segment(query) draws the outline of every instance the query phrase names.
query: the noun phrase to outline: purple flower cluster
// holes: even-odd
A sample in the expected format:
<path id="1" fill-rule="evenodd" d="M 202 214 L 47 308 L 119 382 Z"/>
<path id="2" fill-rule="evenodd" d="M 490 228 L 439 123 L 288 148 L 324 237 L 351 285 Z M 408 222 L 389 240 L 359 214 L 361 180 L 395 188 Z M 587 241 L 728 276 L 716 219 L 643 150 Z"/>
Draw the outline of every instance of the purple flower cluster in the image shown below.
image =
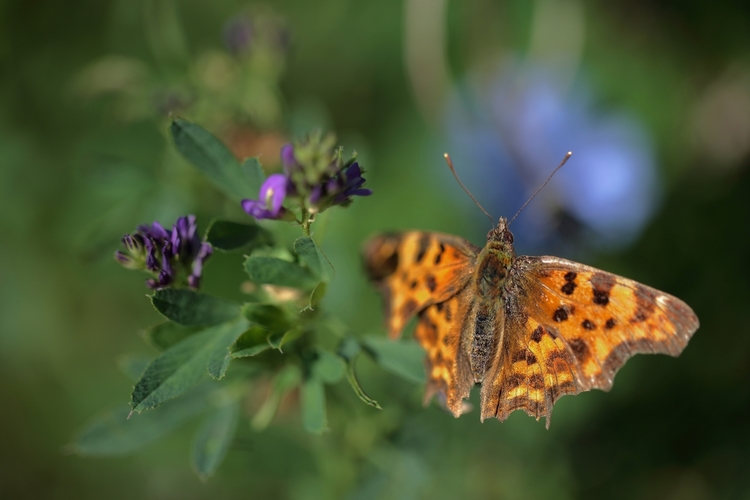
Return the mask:
<path id="1" fill-rule="evenodd" d="M 269 176 L 261 187 L 257 200 L 246 199 L 241 202 L 244 211 L 257 219 L 283 219 L 293 216 L 282 205 L 286 198 L 297 198 L 310 213 L 318 213 L 334 205 L 349 206 L 354 196 L 370 196 L 372 191 L 363 187 L 365 180 L 362 176 L 363 171 L 354 158 L 345 164 L 340 161 L 340 150 L 325 157 L 321 164 L 320 155 L 309 161 L 298 161 L 293 144 L 287 144 L 281 148 L 281 158 L 285 174 L 274 174 Z"/>
<path id="2" fill-rule="evenodd" d="M 203 266 L 214 250 L 210 244 L 201 240 L 197 230 L 196 219 L 194 214 L 178 218 L 171 230 L 167 230 L 158 222 L 148 225 L 140 225 L 135 233 L 123 235 L 122 242 L 127 251 L 116 251 L 114 257 L 119 263 L 129 269 L 147 270 L 155 277 L 145 282 L 151 289 L 160 289 L 175 285 L 186 285 L 193 289 L 199 289 Z"/>

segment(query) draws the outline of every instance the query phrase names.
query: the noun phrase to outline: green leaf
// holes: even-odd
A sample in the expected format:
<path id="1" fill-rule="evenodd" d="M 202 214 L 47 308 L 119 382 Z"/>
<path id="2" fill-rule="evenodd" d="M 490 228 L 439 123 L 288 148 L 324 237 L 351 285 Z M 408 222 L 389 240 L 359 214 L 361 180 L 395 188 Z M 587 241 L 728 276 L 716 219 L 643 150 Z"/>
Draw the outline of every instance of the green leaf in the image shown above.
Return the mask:
<path id="1" fill-rule="evenodd" d="M 320 281 L 315 287 L 311 293 L 309 300 L 308 305 L 303 308 L 301 312 L 307 311 L 308 310 L 313 311 L 320 301 L 324 296 L 327 290 L 327 283 L 324 281 Z"/>
<path id="2" fill-rule="evenodd" d="M 240 412 L 240 405 L 237 400 L 218 408 L 208 418 L 195 436 L 192 449 L 192 467 L 201 480 L 205 481 L 214 474 L 225 457 L 236 433 Z"/>
<path id="3" fill-rule="evenodd" d="M 290 329 L 282 334 L 272 334 L 267 337 L 267 341 L 270 347 L 277 349 L 281 352 L 284 345 L 295 340 L 303 335 L 305 331 L 303 327 L 299 325 Z"/>
<path id="4" fill-rule="evenodd" d="M 257 186 L 254 191 L 254 193 L 259 193 L 261 186 L 265 179 L 265 175 L 259 160 L 257 157 L 245 158 L 240 167 L 242 174 L 249 186 Z M 250 196 L 253 200 L 256 196 Z"/>
<path id="5" fill-rule="evenodd" d="M 294 252 L 298 255 L 300 260 L 311 272 L 314 276 L 323 281 L 329 281 L 332 269 L 327 259 L 311 237 L 307 236 L 303 236 L 294 241 Z"/>
<path id="6" fill-rule="evenodd" d="M 181 119 L 177 119 L 172 122 L 170 129 L 177 150 L 191 163 L 229 196 L 237 200 L 245 198 L 256 198 L 260 189 L 261 181 L 250 166 L 243 169 L 229 149 L 213 135 L 200 126 Z"/>
<path id="7" fill-rule="evenodd" d="M 327 425 L 325 395 L 323 382 L 315 378 L 308 378 L 302 385 L 300 391 L 301 416 L 304 429 L 309 432 L 319 434 L 327 430 Z"/>
<path id="8" fill-rule="evenodd" d="M 345 364 L 342 358 L 322 348 L 316 349 L 316 357 L 311 366 L 311 377 L 315 378 L 325 383 L 330 384 L 338 382 L 343 376 L 345 372 Z"/>
<path id="9" fill-rule="evenodd" d="M 252 322 L 264 328 L 269 331 L 274 333 L 287 331 L 291 325 L 291 321 L 286 312 L 281 308 L 272 304 L 246 303 L 243 307 L 243 315 Z"/>
<path id="10" fill-rule="evenodd" d="M 382 409 L 378 402 L 366 394 L 362 388 L 356 376 L 354 365 L 354 360 L 352 360 L 347 363 L 347 378 L 356 395 L 365 403 L 378 409 Z"/>
<path id="11" fill-rule="evenodd" d="M 357 378 L 354 366 L 357 356 L 362 352 L 362 348 L 359 342 L 354 337 L 345 337 L 339 345 L 337 350 L 337 354 L 346 361 L 346 370 L 347 378 L 356 395 L 365 403 L 378 409 L 382 409 L 376 400 L 367 395 L 362 388 Z"/>
<path id="12" fill-rule="evenodd" d="M 144 332 L 146 338 L 153 346 L 162 351 L 183 340 L 189 336 L 201 330 L 201 327 L 188 327 L 180 325 L 171 321 L 167 321 L 151 328 Z"/>
<path id="13" fill-rule="evenodd" d="M 379 337 L 364 337 L 363 346 L 365 350 L 374 360 L 380 366 L 387 371 L 413 382 L 420 383 L 425 383 L 424 362 L 425 352 L 415 341 L 410 340 L 392 341 L 388 339 Z"/>
<path id="14" fill-rule="evenodd" d="M 204 410 L 207 404 L 208 387 L 204 386 L 191 391 L 180 399 L 167 402 L 157 410 L 128 418 L 130 410 L 126 405 L 97 417 L 88 424 L 78 433 L 70 447 L 73 452 L 89 456 L 105 456 L 122 455 L 134 452 L 157 440 Z"/>
<path id="15" fill-rule="evenodd" d="M 281 402 L 289 392 L 299 385 L 302 377 L 299 369 L 296 365 L 287 364 L 280 370 L 274 378 L 272 389 L 268 397 L 251 421 L 251 425 L 254 430 L 259 431 L 265 429 L 271 422 L 276 413 Z"/>
<path id="16" fill-rule="evenodd" d="M 165 289 L 156 291 L 151 297 L 154 307 L 163 315 L 176 323 L 187 326 L 207 326 L 225 322 L 237 316 L 240 311 L 239 305 L 231 301 L 185 289 Z"/>
<path id="17" fill-rule="evenodd" d="M 214 378 L 219 379 L 223 377 L 231 359 L 229 349 L 249 325 L 247 319 L 241 318 L 234 322 L 218 325 L 191 336 L 169 348 L 150 364 L 134 388 L 130 403 L 132 410 L 138 412 L 158 406 L 168 400 L 179 396 L 205 378 L 207 372 Z"/>
<path id="18" fill-rule="evenodd" d="M 252 281 L 257 284 L 269 284 L 302 289 L 311 289 L 317 284 L 317 280 L 305 269 L 294 263 L 276 258 L 272 257 L 250 256 L 245 260 L 245 268 Z"/>
<path id="19" fill-rule="evenodd" d="M 268 333 L 265 329 L 258 326 L 252 326 L 239 337 L 231 349 L 231 356 L 234 358 L 251 357 L 272 348 L 267 341 Z"/>
<path id="20" fill-rule="evenodd" d="M 152 357 L 138 356 L 124 356 L 118 359 L 118 368 L 130 379 L 135 382 L 139 379 L 152 360 Z"/>
<path id="21" fill-rule="evenodd" d="M 271 233 L 265 229 L 255 224 L 246 224 L 223 220 L 214 220 L 208 229 L 206 239 L 214 248 L 224 251 L 249 251 L 255 248 L 273 244 L 273 239 Z"/>

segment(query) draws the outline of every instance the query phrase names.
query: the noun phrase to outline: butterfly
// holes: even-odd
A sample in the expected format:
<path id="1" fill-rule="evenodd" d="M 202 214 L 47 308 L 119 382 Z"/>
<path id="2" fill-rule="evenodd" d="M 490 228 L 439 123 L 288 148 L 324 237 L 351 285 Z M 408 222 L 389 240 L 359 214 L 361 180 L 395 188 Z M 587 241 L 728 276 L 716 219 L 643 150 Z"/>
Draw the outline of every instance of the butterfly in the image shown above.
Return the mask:
<path id="1" fill-rule="evenodd" d="M 415 231 L 376 236 L 365 245 L 364 256 L 367 272 L 382 294 L 388 332 L 396 340 L 412 317 L 418 317 L 414 335 L 426 352 L 427 383 L 425 405 L 436 393 L 456 418 L 464 411 L 464 401 L 475 384 L 481 384 L 481 419 L 495 417 L 504 422 L 514 410 L 523 410 L 537 420 L 544 415 L 548 429 L 553 405 L 561 396 L 595 389 L 610 390 L 616 371 L 635 353 L 661 353 L 678 357 L 699 325 L 698 318 L 689 306 L 677 298 L 637 282 L 583 264 L 551 256 L 516 256 L 513 236 L 504 217 L 488 234 L 484 249 L 453 235 Z"/>

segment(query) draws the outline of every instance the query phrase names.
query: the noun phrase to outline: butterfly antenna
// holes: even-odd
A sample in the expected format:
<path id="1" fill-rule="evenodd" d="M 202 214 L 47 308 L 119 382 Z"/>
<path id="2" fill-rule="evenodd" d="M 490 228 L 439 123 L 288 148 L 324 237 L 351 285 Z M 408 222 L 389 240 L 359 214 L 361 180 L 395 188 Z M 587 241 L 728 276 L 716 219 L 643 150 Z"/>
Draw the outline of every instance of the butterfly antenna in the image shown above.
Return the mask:
<path id="1" fill-rule="evenodd" d="M 561 162 L 552 172 L 547 179 L 529 198 L 517 212 L 513 217 L 508 223 L 508 227 L 522 211 L 530 202 L 547 184 L 551 180 L 554 175 L 568 160 L 572 156 L 572 152 L 569 151 L 565 156 Z"/>
<path id="2" fill-rule="evenodd" d="M 490 220 L 494 228 L 495 223 L 494 219 L 481 205 L 468 189 L 467 189 L 458 176 L 456 172 L 451 159 L 448 153 L 444 153 L 444 156 L 447 163 L 454 176 L 459 184 L 463 189 L 480 209 Z"/>

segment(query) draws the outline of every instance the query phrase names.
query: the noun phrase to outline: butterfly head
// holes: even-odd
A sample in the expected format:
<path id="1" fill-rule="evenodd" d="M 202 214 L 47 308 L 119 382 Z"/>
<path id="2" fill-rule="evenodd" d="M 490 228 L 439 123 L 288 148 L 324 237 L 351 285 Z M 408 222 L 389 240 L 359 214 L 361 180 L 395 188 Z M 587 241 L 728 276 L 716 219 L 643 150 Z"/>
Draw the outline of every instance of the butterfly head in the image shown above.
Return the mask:
<path id="1" fill-rule="evenodd" d="M 513 235 L 509 229 L 509 225 L 507 219 L 501 216 L 496 226 L 488 232 L 487 237 L 488 242 L 496 242 L 507 245 L 512 245 L 514 241 Z"/>

